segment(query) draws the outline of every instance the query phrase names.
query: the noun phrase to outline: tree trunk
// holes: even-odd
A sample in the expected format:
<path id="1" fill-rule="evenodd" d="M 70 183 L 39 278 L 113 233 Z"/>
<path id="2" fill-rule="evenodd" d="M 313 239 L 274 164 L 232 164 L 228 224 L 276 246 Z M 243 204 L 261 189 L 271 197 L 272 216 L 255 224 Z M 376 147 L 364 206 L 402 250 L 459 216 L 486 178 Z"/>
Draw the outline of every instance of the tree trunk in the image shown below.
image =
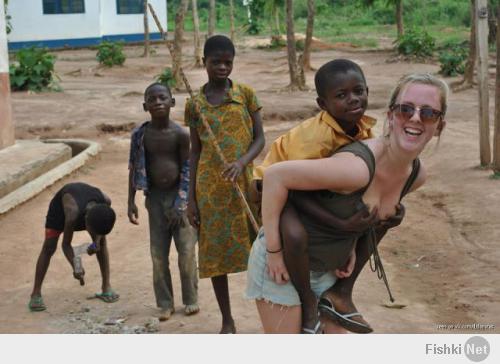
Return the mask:
<path id="1" fill-rule="evenodd" d="M 469 51 L 468 58 L 465 65 L 464 71 L 464 75 L 462 80 L 452 83 L 452 88 L 454 92 L 458 92 L 473 87 L 474 81 L 474 73 L 475 65 L 477 54 L 476 33 L 476 29 L 475 10 L 475 5 L 474 0 L 470 0 L 470 11 L 471 23 L 469 43 Z"/>
<path id="2" fill-rule="evenodd" d="M 306 36 L 304 45 L 304 49 L 302 61 L 302 66 L 304 70 L 313 70 L 310 62 L 313 31 L 314 26 L 315 6 L 315 0 L 308 0 L 308 12 L 306 32 Z"/>
<path id="3" fill-rule="evenodd" d="M 275 10 L 274 17 L 276 29 L 276 33 L 278 36 L 279 37 L 281 36 L 280 21 L 280 12 L 279 7 L 276 7 Z"/>
<path id="4" fill-rule="evenodd" d="M 289 88 L 292 90 L 302 89 L 305 88 L 305 84 L 302 82 L 299 72 L 299 65 L 297 61 L 297 57 L 294 32 L 293 7 L 293 0 L 286 0 L 286 12 L 287 34 L 287 47 L 288 59 L 290 78 L 290 83 Z"/>
<path id="5" fill-rule="evenodd" d="M 276 1 L 273 1 L 270 10 L 270 15 L 269 19 L 271 31 L 271 38 L 275 38 L 279 39 L 281 34 L 280 25 L 280 10 L 279 6 Z"/>
<path id="6" fill-rule="evenodd" d="M 235 42 L 235 33 L 234 14 L 234 5 L 233 0 L 229 0 L 230 16 L 230 38 L 233 43 Z"/>
<path id="7" fill-rule="evenodd" d="M 148 0 L 144 0 L 144 9 L 143 7 L 144 17 L 143 19 L 144 23 L 144 52 L 143 56 L 147 58 L 149 57 L 150 53 L 150 36 L 149 32 L 148 15 Z"/>
<path id="8" fill-rule="evenodd" d="M 476 0 L 471 0 L 471 24 L 470 45 L 469 54 L 467 62 L 465 68 L 464 77 L 464 81 L 472 86 L 473 82 L 474 74 L 475 62 L 477 55 L 477 50 L 476 37 L 477 27 L 475 13 L 475 8 L 474 1 Z"/>
<path id="9" fill-rule="evenodd" d="M 181 0 L 175 19 L 174 47 L 174 52 L 172 62 L 172 70 L 174 78 L 176 82 L 176 89 L 181 89 L 183 82 L 180 71 L 182 64 L 182 42 L 184 30 L 184 20 L 185 14 L 188 8 L 189 0 Z"/>
<path id="10" fill-rule="evenodd" d="M 208 28 L 208 37 L 214 36 L 215 32 L 216 11 L 215 9 L 215 0 L 210 0 L 209 3 L 209 9 Z"/>
<path id="11" fill-rule="evenodd" d="M 489 12 L 488 19 L 489 30 L 488 35 L 488 44 L 492 46 L 494 45 L 496 41 L 497 27 L 497 7 L 495 7 L 490 1 L 490 6 L 488 6 L 488 14 Z"/>
<path id="12" fill-rule="evenodd" d="M 496 60 L 497 58 L 496 67 L 496 72 L 495 107 L 495 122 L 494 126 L 493 149 L 493 170 L 496 175 L 500 174 L 500 37 L 497 35 L 500 34 L 500 4 L 497 9 L 497 20 L 496 24 L 497 28 L 496 35 Z"/>
<path id="13" fill-rule="evenodd" d="M 202 57 L 202 52 L 200 34 L 199 19 L 197 7 L 197 0 L 192 0 L 192 11 L 194 30 L 194 49 L 195 67 L 199 68 L 203 66 Z"/>
<path id="14" fill-rule="evenodd" d="M 481 166 L 485 167 L 490 165 L 491 161 L 491 154 L 489 132 L 489 107 L 488 74 L 488 44 L 487 40 L 488 32 L 488 18 L 487 0 L 476 0 L 476 8 L 475 15 L 477 23 L 477 37 L 478 69 L 479 91 L 479 126 L 480 162 Z"/>
<path id="15" fill-rule="evenodd" d="M 396 3 L 396 14 L 397 28 L 397 32 L 398 38 L 402 36 L 404 33 L 403 13 L 403 0 L 397 0 Z"/>

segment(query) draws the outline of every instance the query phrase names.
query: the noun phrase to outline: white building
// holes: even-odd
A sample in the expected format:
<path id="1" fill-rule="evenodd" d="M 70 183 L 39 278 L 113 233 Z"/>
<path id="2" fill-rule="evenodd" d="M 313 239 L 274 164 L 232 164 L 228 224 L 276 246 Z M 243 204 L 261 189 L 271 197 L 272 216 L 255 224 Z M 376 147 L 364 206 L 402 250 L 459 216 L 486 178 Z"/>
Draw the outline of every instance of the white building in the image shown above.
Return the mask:
<path id="1" fill-rule="evenodd" d="M 11 17 L 12 30 L 8 37 L 8 43 L 9 51 L 29 46 L 39 46 L 52 48 L 68 46 L 73 47 L 95 45 L 104 40 L 109 40 L 113 41 L 122 40 L 126 42 L 140 41 L 144 39 L 143 8 L 143 0 L 9 0 L 7 12 Z M 167 0 L 148 0 L 154 8 L 165 30 L 167 29 Z M 149 14 L 150 39 L 159 39 L 160 35 L 152 18 Z"/>

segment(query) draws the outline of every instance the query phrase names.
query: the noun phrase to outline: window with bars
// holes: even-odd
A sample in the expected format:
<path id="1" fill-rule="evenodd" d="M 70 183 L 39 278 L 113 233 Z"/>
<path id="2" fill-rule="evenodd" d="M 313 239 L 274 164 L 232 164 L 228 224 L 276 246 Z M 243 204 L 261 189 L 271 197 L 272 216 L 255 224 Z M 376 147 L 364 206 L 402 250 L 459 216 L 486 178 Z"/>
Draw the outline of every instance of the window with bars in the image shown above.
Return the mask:
<path id="1" fill-rule="evenodd" d="M 120 14 L 142 14 L 143 12 L 144 1 L 142 0 L 117 0 L 117 13 Z"/>
<path id="2" fill-rule="evenodd" d="M 84 0 L 43 0 L 43 14 L 62 14 L 81 13 L 85 13 Z"/>

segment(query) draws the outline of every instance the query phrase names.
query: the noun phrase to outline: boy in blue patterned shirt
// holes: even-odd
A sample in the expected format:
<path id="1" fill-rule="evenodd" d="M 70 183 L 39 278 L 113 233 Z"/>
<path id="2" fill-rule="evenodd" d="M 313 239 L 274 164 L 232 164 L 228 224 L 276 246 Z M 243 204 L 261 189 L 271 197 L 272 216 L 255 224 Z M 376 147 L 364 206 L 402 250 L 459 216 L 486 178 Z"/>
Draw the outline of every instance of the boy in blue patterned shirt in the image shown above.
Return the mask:
<path id="1" fill-rule="evenodd" d="M 136 190 L 143 190 L 145 195 L 145 203 L 149 218 L 150 244 L 153 267 L 153 282 L 156 301 L 160 311 L 159 317 L 160 321 L 168 320 L 174 311 L 174 303 L 171 276 L 169 266 L 169 253 L 172 236 L 178 253 L 178 263 L 180 271 L 183 303 L 185 307 L 184 311 L 187 316 L 199 312 L 197 301 L 197 289 L 198 281 L 195 251 L 196 233 L 187 220 L 186 214 L 187 196 L 189 181 L 189 134 L 169 118 L 170 110 L 175 104 L 175 100 L 166 86 L 158 83 L 153 83 L 145 89 L 143 109 L 151 114 L 151 119 L 132 131 L 129 165 L 128 217 L 131 223 L 138 225 L 138 211 L 135 201 Z"/>

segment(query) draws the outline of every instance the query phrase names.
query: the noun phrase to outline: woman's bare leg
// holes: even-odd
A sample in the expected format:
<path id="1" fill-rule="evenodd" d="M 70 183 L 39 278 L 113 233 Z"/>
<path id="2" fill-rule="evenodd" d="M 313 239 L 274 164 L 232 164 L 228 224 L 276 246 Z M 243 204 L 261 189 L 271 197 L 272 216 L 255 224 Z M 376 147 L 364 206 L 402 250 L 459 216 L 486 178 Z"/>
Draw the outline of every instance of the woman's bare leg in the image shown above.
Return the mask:
<path id="1" fill-rule="evenodd" d="M 269 334 L 299 334 L 301 331 L 301 308 L 299 305 L 295 306 L 284 306 L 263 300 L 256 300 L 257 309 L 263 326 L 264 333 Z"/>

